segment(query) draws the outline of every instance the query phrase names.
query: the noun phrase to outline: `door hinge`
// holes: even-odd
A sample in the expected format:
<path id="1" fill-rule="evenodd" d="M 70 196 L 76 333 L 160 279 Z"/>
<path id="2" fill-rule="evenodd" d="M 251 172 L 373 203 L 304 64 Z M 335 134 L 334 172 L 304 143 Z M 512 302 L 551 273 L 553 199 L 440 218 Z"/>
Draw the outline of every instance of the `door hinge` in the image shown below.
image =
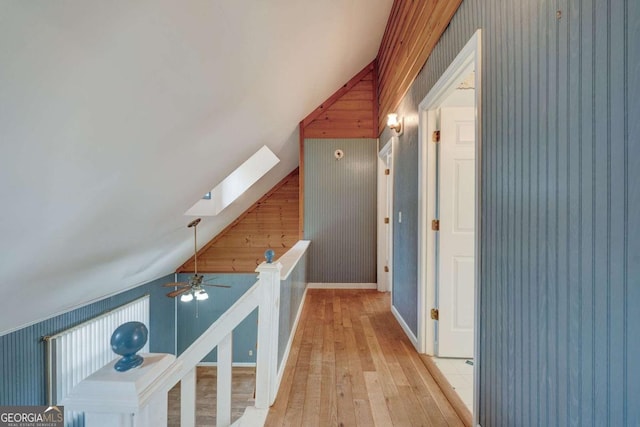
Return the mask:
<path id="1" fill-rule="evenodd" d="M 390 220 L 390 219 L 389 217 L 385 217 L 384 219 L 384 223 L 387 224 L 389 224 Z"/>
<path id="2" fill-rule="evenodd" d="M 430 312 L 430 315 L 431 319 L 435 320 L 439 320 L 439 310 L 436 308 L 432 308 Z"/>
<path id="3" fill-rule="evenodd" d="M 390 169 L 386 168 L 388 169 L 385 169 L 385 175 L 390 175 Z"/>
<path id="4" fill-rule="evenodd" d="M 438 219 L 434 219 L 433 221 L 432 219 L 432 223 L 431 227 L 433 231 L 439 231 L 440 227 L 440 224 Z"/>
<path id="5" fill-rule="evenodd" d="M 433 130 L 432 138 L 432 142 L 436 143 L 440 142 L 440 131 L 438 130 L 434 131 Z"/>
<path id="6" fill-rule="evenodd" d="M 389 272 L 389 267 L 387 266 L 384 267 L 384 272 Z"/>

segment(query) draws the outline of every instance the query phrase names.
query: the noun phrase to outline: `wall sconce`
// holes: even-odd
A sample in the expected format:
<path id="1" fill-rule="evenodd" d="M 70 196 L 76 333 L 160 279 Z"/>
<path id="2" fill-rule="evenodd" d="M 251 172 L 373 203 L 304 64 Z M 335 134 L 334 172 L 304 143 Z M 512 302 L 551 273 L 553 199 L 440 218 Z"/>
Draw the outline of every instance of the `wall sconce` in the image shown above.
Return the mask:
<path id="1" fill-rule="evenodd" d="M 395 131 L 398 136 L 402 134 L 403 130 L 403 118 L 399 118 L 397 113 L 392 113 L 388 115 L 387 122 L 387 126 L 391 129 Z"/>

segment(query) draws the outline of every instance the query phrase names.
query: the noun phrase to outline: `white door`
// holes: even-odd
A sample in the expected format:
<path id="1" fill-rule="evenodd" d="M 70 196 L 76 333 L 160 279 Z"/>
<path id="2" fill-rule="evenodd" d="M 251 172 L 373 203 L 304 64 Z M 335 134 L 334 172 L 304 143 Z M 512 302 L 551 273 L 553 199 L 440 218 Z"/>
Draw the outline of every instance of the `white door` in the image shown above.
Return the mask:
<path id="1" fill-rule="evenodd" d="M 441 137 L 439 147 L 439 200 L 438 269 L 438 307 L 439 313 L 437 354 L 441 357 L 455 357 L 472 358 L 474 343 L 474 259 L 475 189 L 475 113 L 473 108 L 452 108 L 440 109 Z"/>

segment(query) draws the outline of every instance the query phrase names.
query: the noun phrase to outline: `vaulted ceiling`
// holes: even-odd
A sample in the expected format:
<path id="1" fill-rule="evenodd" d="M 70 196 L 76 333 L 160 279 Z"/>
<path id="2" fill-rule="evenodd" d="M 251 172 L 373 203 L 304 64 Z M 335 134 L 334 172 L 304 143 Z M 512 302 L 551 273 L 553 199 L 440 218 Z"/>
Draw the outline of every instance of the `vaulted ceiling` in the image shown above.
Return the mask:
<path id="1" fill-rule="evenodd" d="M 199 245 L 205 243 L 298 165 L 298 122 L 376 57 L 393 0 L 310 0 L 164 1 L 65 1 L 47 2 L 0 2 L 0 267 L 0 334 L 170 273 L 189 257 L 193 245 L 184 212 L 259 148 L 266 144 L 282 161 L 234 204 L 217 216 L 204 218 L 199 228 Z"/>

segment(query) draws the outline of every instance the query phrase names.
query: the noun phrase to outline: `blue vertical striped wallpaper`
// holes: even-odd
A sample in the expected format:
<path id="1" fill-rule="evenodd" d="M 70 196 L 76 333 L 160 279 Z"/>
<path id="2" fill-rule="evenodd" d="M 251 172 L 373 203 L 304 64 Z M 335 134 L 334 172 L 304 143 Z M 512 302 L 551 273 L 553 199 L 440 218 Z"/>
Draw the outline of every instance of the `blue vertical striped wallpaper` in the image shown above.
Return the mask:
<path id="1" fill-rule="evenodd" d="M 328 283 L 376 283 L 376 266 L 377 164 L 377 141 L 373 139 L 305 139 L 304 154 L 305 206 L 304 211 L 305 239 L 313 241 L 310 247 L 309 281 Z M 333 153 L 340 148 L 344 153 L 344 157 L 337 161 Z"/>
<path id="2" fill-rule="evenodd" d="M 284 355 L 289 339 L 295 332 L 293 328 L 298 311 L 302 303 L 302 299 L 308 283 L 307 276 L 307 266 L 309 263 L 309 251 L 307 250 L 305 254 L 300 260 L 286 280 L 281 281 L 280 296 L 279 327 L 278 350 L 278 368 L 282 365 Z"/>
<path id="3" fill-rule="evenodd" d="M 46 405 L 46 345 L 40 338 L 52 335 L 74 326 L 119 306 L 134 300 L 145 294 L 150 294 L 150 308 L 149 343 L 151 352 L 175 353 L 175 329 L 174 302 L 165 296 L 167 289 L 160 286 L 165 283 L 174 281 L 173 274 L 127 291 L 33 325 L 0 337 L 0 405 Z"/>
<path id="4" fill-rule="evenodd" d="M 482 169 L 482 214 L 480 330 L 480 396 L 479 419 L 482 426 L 640 426 L 640 364 L 634 362 L 640 354 L 640 334 L 634 328 L 640 324 L 640 86 L 640 2 L 633 0 L 534 1 L 530 0 L 465 0 L 400 106 L 407 128 L 396 149 L 395 211 L 403 210 L 403 221 L 417 221 L 417 132 L 417 106 L 477 28 L 483 29 Z M 394 244 L 394 303 L 409 325 L 414 325 L 417 258 L 417 247 L 396 234 Z M 390 138 L 387 129 L 380 140 Z"/>

